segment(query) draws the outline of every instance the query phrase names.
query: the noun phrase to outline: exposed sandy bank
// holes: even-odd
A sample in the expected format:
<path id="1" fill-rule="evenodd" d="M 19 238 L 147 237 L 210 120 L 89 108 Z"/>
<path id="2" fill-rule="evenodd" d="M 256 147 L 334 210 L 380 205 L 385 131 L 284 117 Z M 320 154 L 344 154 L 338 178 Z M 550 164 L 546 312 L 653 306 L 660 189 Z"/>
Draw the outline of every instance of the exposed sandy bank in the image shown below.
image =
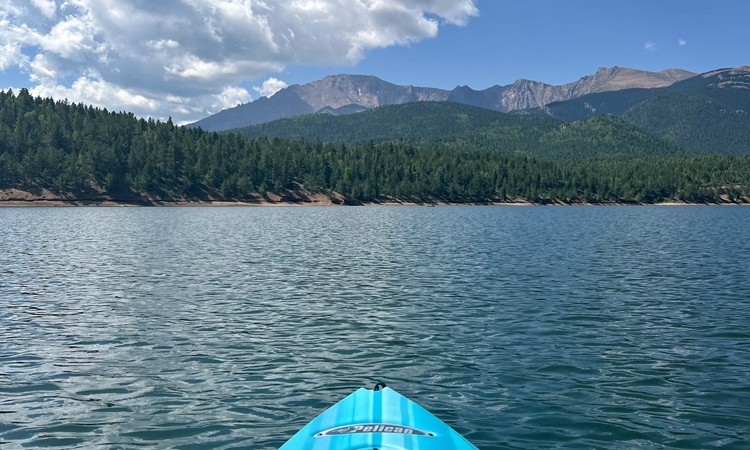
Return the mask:
<path id="1" fill-rule="evenodd" d="M 73 207 L 77 206 L 108 207 L 164 206 L 175 207 L 271 207 L 350 206 L 467 206 L 471 205 L 506 206 L 528 206 L 543 205 L 554 206 L 589 205 L 593 206 L 642 205 L 665 206 L 709 205 L 672 201 L 650 204 L 608 202 L 590 203 L 575 201 L 551 200 L 543 202 L 530 202 L 520 199 L 502 202 L 491 199 L 485 201 L 447 202 L 439 200 L 416 201 L 410 200 L 389 199 L 373 202 L 360 202 L 337 193 L 330 194 L 312 193 L 303 190 L 289 191 L 282 196 L 270 193 L 263 197 L 259 196 L 238 201 L 212 197 L 208 195 L 204 198 L 158 199 L 159 198 L 133 196 L 124 198 L 112 198 L 94 193 L 86 196 L 59 195 L 47 190 L 33 192 L 11 189 L 9 190 L 0 190 L 0 207 Z M 713 203 L 718 206 L 737 206 L 738 203 Z"/>

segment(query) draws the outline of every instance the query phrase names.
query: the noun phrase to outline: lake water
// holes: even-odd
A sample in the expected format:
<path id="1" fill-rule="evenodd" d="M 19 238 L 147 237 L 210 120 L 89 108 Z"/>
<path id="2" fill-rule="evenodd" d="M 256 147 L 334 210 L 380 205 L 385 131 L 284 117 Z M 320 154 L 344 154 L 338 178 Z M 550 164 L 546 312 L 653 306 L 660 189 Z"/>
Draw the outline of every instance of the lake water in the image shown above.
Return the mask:
<path id="1" fill-rule="evenodd" d="M 748 449 L 750 436 L 750 208 L 734 207 L 354 207 L 350 208 L 162 208 L 0 209 L 0 449 L 51 447 L 111 449 L 276 449 L 318 413 L 360 387 L 370 387 L 381 380 L 437 415 L 482 449 Z"/>

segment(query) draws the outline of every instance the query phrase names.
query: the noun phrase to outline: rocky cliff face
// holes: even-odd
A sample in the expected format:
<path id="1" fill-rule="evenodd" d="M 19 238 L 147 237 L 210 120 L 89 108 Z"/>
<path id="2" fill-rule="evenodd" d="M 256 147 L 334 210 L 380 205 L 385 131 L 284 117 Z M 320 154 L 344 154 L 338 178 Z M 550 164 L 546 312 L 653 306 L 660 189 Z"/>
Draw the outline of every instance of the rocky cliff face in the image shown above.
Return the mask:
<path id="1" fill-rule="evenodd" d="M 750 90 L 750 66 L 741 66 L 736 68 L 724 69 L 714 71 L 703 74 L 702 77 L 708 81 L 707 87 L 722 88 L 730 88 L 746 90 Z"/>
<path id="2" fill-rule="evenodd" d="M 350 75 L 329 76 L 306 85 L 294 85 L 280 91 L 269 98 L 264 98 L 226 110 L 195 123 L 190 126 L 199 126 L 208 131 L 219 131 L 263 123 L 282 118 L 313 113 L 320 111 L 329 113 L 335 110 L 340 113 L 355 112 L 380 106 L 420 101 L 451 101 L 505 112 L 539 107 L 554 102 L 567 100 L 592 93 L 635 88 L 654 88 L 667 86 L 697 74 L 677 69 L 671 69 L 660 72 L 649 72 L 617 67 L 600 69 L 593 75 L 584 77 L 573 83 L 557 86 L 529 80 L 519 80 L 509 86 L 495 86 L 479 92 L 466 86 L 449 91 L 431 88 L 395 85 L 372 76 Z"/>
<path id="3" fill-rule="evenodd" d="M 568 100 L 592 93 L 614 91 L 635 88 L 656 88 L 665 87 L 682 80 L 692 77 L 698 74 L 678 69 L 670 69 L 660 72 L 650 72 L 618 67 L 611 68 L 600 68 L 594 75 L 586 76 L 575 82 L 556 86 L 530 80 L 519 80 L 509 86 L 495 86 L 482 91 L 474 91 L 467 87 L 456 87 L 447 100 L 496 110 L 504 112 L 535 108 L 555 102 Z"/>
<path id="4" fill-rule="evenodd" d="M 418 101 L 446 101 L 450 92 L 438 89 L 395 85 L 371 76 L 345 75 L 324 77 L 324 79 L 304 85 L 297 85 L 290 87 L 304 102 L 312 106 L 316 111 L 329 106 L 336 109 L 349 105 L 359 105 L 369 109 L 384 105 L 400 104 Z"/>

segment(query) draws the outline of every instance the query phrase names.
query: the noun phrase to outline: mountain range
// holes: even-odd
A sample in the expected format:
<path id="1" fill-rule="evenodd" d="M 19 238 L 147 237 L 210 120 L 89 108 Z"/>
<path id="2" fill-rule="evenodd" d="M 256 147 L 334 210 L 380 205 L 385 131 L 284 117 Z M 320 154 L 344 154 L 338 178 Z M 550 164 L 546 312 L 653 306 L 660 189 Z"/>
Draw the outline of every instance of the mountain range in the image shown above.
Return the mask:
<path id="1" fill-rule="evenodd" d="M 312 114 L 288 118 L 227 131 L 250 137 L 284 138 L 348 144 L 390 141 L 433 147 L 466 148 L 525 154 L 543 158 L 576 158 L 606 154 L 659 153 L 750 154 L 750 67 L 716 70 L 674 83 L 666 87 L 645 89 L 641 88 L 594 93 L 536 108 L 504 113 L 484 107 L 476 107 L 450 102 L 416 102 L 398 105 L 387 105 L 356 114 L 346 115 L 347 109 L 357 112 L 352 106 L 325 109 L 326 114 Z"/>
<path id="2" fill-rule="evenodd" d="M 373 76 L 355 75 L 336 75 L 303 85 L 293 85 L 281 90 L 270 97 L 262 97 L 258 100 L 225 110 L 194 123 L 190 127 L 200 127 L 206 131 L 220 131 L 268 122 L 284 118 L 316 113 L 339 115 L 355 113 L 381 106 L 423 101 L 450 101 L 505 112 L 543 107 L 550 103 L 573 99 L 589 94 L 635 88 L 662 88 L 697 75 L 691 72 L 679 69 L 670 69 L 660 72 L 651 72 L 625 68 L 599 68 L 594 75 L 586 76 L 573 83 L 557 86 L 530 80 L 520 80 L 508 86 L 496 86 L 479 91 L 461 85 L 451 91 L 432 88 L 394 85 Z"/>

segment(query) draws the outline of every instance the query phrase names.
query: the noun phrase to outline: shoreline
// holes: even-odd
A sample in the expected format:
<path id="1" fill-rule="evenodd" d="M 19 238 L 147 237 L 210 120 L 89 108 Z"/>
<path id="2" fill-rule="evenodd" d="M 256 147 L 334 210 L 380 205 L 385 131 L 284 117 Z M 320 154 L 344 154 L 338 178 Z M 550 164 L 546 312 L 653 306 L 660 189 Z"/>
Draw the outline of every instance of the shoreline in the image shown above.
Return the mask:
<path id="1" fill-rule="evenodd" d="M 460 202 L 449 202 L 437 199 L 418 201 L 407 199 L 387 198 L 377 201 L 368 201 L 362 202 L 335 192 L 329 194 L 309 192 L 303 189 L 286 192 L 282 195 L 269 193 L 265 196 L 257 195 L 253 198 L 240 200 L 230 200 L 213 195 L 207 195 L 202 198 L 188 198 L 166 199 L 133 195 L 120 198 L 112 198 L 100 193 L 94 192 L 84 197 L 79 197 L 69 194 L 57 194 L 45 189 L 33 193 L 17 189 L 0 190 L 0 208 L 47 207 L 331 207 L 354 206 L 419 206 L 423 207 L 436 206 L 748 206 L 750 203 L 738 203 L 729 201 L 710 203 L 693 203 L 670 200 L 657 203 L 631 202 L 589 202 L 549 199 L 537 202 L 533 202 L 520 198 L 498 201 L 494 199 L 472 199 Z"/>
<path id="2" fill-rule="evenodd" d="M 445 202 L 423 203 L 403 201 L 364 202 L 356 204 L 337 204 L 330 202 L 283 202 L 263 201 L 255 202 L 215 200 L 188 201 L 184 200 L 176 201 L 155 201 L 146 203 L 106 200 L 53 200 L 45 199 L 43 200 L 0 200 L 0 208 L 38 208 L 45 207 L 66 208 L 87 207 L 134 208 L 167 207 L 180 207 L 184 208 L 199 207 L 240 207 L 244 208 L 293 207 L 297 208 L 318 207 L 440 207 L 485 206 L 528 207 L 545 206 L 602 206 L 606 207 L 623 206 L 666 206 L 670 207 L 679 206 L 750 206 L 748 203 L 693 203 L 679 202 L 643 203 L 618 203 L 614 202 L 590 203 L 555 202 L 545 203 L 515 201 L 511 202 Z"/>

